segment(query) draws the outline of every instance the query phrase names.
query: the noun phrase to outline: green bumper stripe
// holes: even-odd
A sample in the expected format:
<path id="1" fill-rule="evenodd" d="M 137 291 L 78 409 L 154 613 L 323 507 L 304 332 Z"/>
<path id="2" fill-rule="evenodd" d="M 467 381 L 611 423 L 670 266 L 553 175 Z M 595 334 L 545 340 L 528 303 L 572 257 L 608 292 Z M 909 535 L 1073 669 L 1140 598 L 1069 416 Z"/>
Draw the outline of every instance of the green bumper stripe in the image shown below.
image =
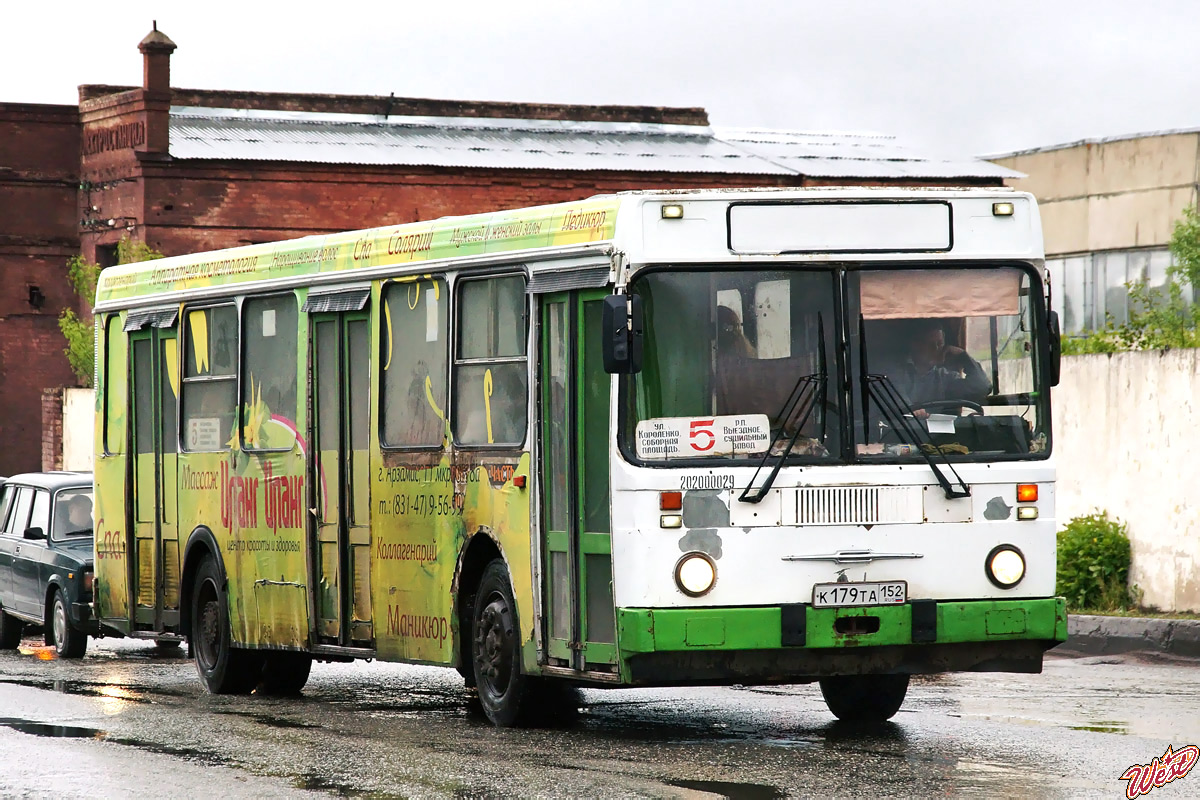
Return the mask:
<path id="1" fill-rule="evenodd" d="M 717 650 L 755 650 L 780 648 L 782 616 L 780 607 L 756 607 L 748 608 L 618 609 L 619 645 L 623 655 L 660 651 Z M 1001 640 L 1067 640 L 1067 619 L 1063 597 L 1033 600 L 946 602 L 937 603 L 937 643 L 987 642 Z M 805 608 L 806 648 L 831 648 L 912 644 L 911 605 L 832 609 Z M 868 633 L 839 633 L 836 620 L 850 617 L 877 617 L 879 629 Z M 846 630 L 865 627 L 843 623 Z"/>

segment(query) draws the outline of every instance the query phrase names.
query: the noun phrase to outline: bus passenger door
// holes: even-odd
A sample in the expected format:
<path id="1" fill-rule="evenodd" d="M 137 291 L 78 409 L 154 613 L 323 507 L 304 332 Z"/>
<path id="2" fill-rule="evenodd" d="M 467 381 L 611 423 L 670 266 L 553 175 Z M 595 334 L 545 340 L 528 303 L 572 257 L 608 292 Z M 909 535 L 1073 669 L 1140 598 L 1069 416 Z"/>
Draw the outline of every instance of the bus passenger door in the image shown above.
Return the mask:
<path id="1" fill-rule="evenodd" d="M 611 671 L 616 659 L 611 550 L 609 480 L 609 435 L 610 377 L 603 369 L 599 329 L 603 291 L 577 291 L 543 296 L 541 314 L 540 407 L 542 514 L 543 613 L 546 629 L 548 663 L 578 670 Z"/>
<path id="2" fill-rule="evenodd" d="M 179 548 L 178 544 L 176 464 L 178 448 L 177 403 L 179 379 L 177 340 L 174 330 L 152 328 L 130 333 L 131 361 L 131 390 L 129 394 L 132 420 L 132 469 L 133 525 L 126 545 L 129 594 L 131 598 L 131 628 L 163 630 L 164 626 L 175 627 L 179 620 Z"/>
<path id="3" fill-rule="evenodd" d="M 373 639 L 370 589 L 369 468 L 369 409 L 370 405 L 368 316 L 364 313 L 311 313 L 312 367 L 309 371 L 313 452 L 310 480 L 314 495 L 315 523 L 310 549 L 312 569 L 314 639 L 321 643 L 345 646 L 369 646 Z"/>

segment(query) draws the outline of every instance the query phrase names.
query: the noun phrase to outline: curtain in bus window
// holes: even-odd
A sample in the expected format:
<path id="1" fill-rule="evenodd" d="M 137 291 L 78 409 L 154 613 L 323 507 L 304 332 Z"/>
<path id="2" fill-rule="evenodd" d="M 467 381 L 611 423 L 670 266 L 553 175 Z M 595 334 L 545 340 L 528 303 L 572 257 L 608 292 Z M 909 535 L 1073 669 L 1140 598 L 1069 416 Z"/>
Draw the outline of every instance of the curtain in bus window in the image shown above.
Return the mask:
<path id="1" fill-rule="evenodd" d="M 941 270 L 894 270 L 864 272 L 861 276 L 861 313 L 865 319 L 885 319 L 1009 315 L 1018 313 L 1017 305 L 1019 272 L 1012 270 L 962 270 L 954 273 Z"/>
<path id="2" fill-rule="evenodd" d="M 290 449 L 295 441 L 298 391 L 297 384 L 298 313 L 295 295 L 289 294 L 247 300 L 243 306 L 243 328 L 245 339 L 245 364 L 243 382 L 243 446 L 248 449 Z"/>
<path id="3" fill-rule="evenodd" d="M 528 388 L 525 355 L 525 297 L 523 275 L 500 278 L 465 282 L 461 287 L 459 309 L 459 343 L 456 371 L 454 428 L 457 441 L 462 444 L 520 445 L 524 442 L 527 423 Z"/>
<path id="4" fill-rule="evenodd" d="M 382 396 L 382 437 L 385 447 L 436 447 L 442 444 L 445 432 L 445 411 L 447 407 L 448 298 L 444 281 L 437 279 L 389 284 L 384 293 L 384 324 L 381 332 Z"/>
<path id="5" fill-rule="evenodd" d="M 224 449 L 231 440 L 236 398 L 237 316 L 235 308 L 230 305 L 211 308 L 189 310 L 186 315 L 184 373 L 182 388 L 183 444 L 185 451 L 212 451 Z"/>

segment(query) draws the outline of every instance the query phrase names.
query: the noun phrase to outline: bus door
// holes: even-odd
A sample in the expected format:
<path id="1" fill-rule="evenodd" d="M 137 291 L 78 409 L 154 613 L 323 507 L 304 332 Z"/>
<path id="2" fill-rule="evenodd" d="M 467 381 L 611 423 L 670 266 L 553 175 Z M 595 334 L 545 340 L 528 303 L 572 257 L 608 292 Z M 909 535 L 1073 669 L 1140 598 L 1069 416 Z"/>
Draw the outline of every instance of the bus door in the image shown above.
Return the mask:
<path id="1" fill-rule="evenodd" d="M 360 312 L 310 313 L 312 343 L 309 396 L 313 410 L 311 437 L 313 452 L 309 480 L 313 488 L 315 516 L 310 545 L 314 640 L 326 644 L 346 646 L 369 646 L 373 638 L 370 588 L 369 469 L 369 335 L 367 314 Z"/>
<path id="2" fill-rule="evenodd" d="M 151 327 L 145 330 L 130 331 L 131 364 L 130 415 L 133 421 L 131 428 L 132 525 L 126 543 L 131 628 L 163 630 L 164 626 L 174 628 L 179 623 L 179 557 L 176 477 L 178 445 L 177 406 L 179 370 L 176 331 L 170 328 Z"/>
<path id="3" fill-rule="evenodd" d="M 578 670 L 611 671 L 616 660 L 609 493 L 609 437 L 610 377 L 603 369 L 600 334 L 601 308 L 606 291 L 582 290 L 543 296 L 541 310 L 540 408 L 542 516 L 543 617 L 545 621 L 548 663 Z"/>

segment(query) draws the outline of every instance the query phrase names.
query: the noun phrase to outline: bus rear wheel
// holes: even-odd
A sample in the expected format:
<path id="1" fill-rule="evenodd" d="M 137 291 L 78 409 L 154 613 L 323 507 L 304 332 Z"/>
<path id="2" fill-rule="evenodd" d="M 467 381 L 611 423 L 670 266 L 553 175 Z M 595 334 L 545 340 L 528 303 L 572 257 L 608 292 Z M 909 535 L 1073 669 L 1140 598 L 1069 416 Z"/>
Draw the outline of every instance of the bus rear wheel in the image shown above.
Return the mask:
<path id="1" fill-rule="evenodd" d="M 286 696 L 299 694 L 308 680 L 312 664 L 312 658 L 308 653 L 290 652 L 272 652 L 265 654 L 260 689 L 264 694 Z"/>
<path id="2" fill-rule="evenodd" d="M 233 647 L 227 600 L 217 565 L 211 557 L 206 557 L 197 570 L 193 595 L 192 614 L 191 647 L 198 674 L 206 689 L 212 694 L 244 694 L 254 690 L 261 676 L 263 661 L 259 654 Z"/>
<path id="3" fill-rule="evenodd" d="M 883 675 L 861 675 L 839 676 L 821 679 L 819 683 L 825 701 L 829 709 L 838 719 L 849 722 L 883 722 L 895 715 L 904 701 L 909 683 L 909 674 L 887 674 Z"/>

